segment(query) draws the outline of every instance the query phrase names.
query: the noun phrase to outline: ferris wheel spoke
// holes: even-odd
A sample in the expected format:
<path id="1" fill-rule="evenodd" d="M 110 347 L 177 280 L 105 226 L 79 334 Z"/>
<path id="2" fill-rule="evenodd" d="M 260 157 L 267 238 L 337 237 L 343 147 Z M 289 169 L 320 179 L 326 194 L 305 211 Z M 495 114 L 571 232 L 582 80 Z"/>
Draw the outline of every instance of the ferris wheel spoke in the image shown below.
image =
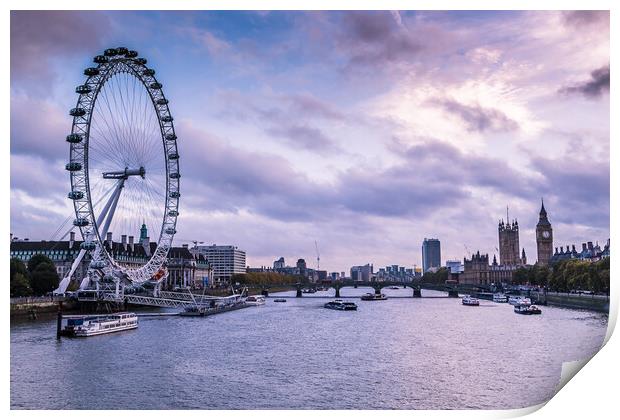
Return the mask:
<path id="1" fill-rule="evenodd" d="M 114 104 L 115 109 L 117 112 L 117 118 L 115 118 L 115 122 L 117 119 L 119 124 L 119 128 L 121 135 L 117 139 L 117 147 L 124 143 L 127 144 L 126 126 L 124 120 L 123 116 L 125 113 L 120 109 L 122 105 L 122 94 L 120 96 L 120 98 L 113 94 L 112 97 Z M 135 153 L 128 153 L 127 157 L 133 165 L 137 165 Z M 127 151 L 132 152 L 134 148 L 127 148 Z M 111 86 L 111 90 L 115 91 L 114 90 L 114 86 Z M 118 83 L 114 83 L 114 84 L 118 86 Z M 120 107 L 118 102 L 121 102 Z M 121 92 L 120 89 L 117 91 Z M 117 82 L 117 80 L 114 81 Z"/>
<path id="2" fill-rule="evenodd" d="M 128 144 L 133 144 L 134 140 L 134 136 L 132 130 L 131 131 L 132 126 L 128 115 L 129 114 L 123 93 L 123 90 L 121 86 L 121 81 L 123 76 L 120 76 L 117 81 L 118 83 L 116 84 L 118 89 L 120 102 L 122 107 L 123 112 L 121 112 L 121 121 L 124 125 L 124 132 L 125 134 L 124 139 Z M 138 165 L 137 158 L 134 164 Z M 128 73 L 121 73 L 126 75 Z"/>
<path id="3" fill-rule="evenodd" d="M 108 147 L 112 150 L 115 155 L 119 157 L 123 157 L 127 160 L 128 155 L 123 155 L 122 151 L 118 147 L 120 137 L 119 134 L 119 130 L 118 130 L 110 102 L 107 96 L 107 89 L 105 84 L 102 89 L 102 95 L 110 117 L 110 122 L 108 122 L 108 118 L 106 118 L 105 112 L 100 113 L 103 120 L 111 135 L 109 139 L 107 136 L 104 137 L 107 142 Z"/>

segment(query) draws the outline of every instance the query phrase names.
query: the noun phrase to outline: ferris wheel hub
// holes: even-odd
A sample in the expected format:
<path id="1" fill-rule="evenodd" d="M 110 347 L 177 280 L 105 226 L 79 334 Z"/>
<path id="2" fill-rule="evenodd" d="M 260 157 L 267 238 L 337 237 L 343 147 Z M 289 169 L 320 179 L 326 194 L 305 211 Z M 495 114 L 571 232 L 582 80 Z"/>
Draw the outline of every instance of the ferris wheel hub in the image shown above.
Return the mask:
<path id="1" fill-rule="evenodd" d="M 122 179 L 127 180 L 131 176 L 141 176 L 144 180 L 146 172 L 145 169 L 142 165 L 140 168 L 135 169 L 130 169 L 126 167 L 123 171 L 115 171 L 105 172 L 102 174 L 104 179 Z"/>

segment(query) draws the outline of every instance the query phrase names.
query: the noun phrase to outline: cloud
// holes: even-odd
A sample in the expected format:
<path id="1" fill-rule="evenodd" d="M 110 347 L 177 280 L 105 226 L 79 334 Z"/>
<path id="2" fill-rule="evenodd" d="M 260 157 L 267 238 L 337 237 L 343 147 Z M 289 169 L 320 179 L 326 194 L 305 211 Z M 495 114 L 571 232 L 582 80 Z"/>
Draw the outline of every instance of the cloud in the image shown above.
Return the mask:
<path id="1" fill-rule="evenodd" d="M 46 160 L 68 159 L 69 151 L 69 144 L 64 140 L 71 129 L 71 118 L 68 114 L 68 110 L 61 110 L 57 104 L 45 99 L 34 99 L 22 94 L 14 94 L 11 98 L 10 134 L 11 154 L 15 154 L 37 156 Z"/>
<path id="2" fill-rule="evenodd" d="M 110 31 L 110 22 L 107 16 L 101 12 L 57 11 L 11 11 L 10 55 L 11 59 L 11 83 L 13 87 L 16 82 L 34 93 L 47 95 L 56 77 L 54 66 L 65 58 L 84 54 L 89 55 L 101 47 L 103 36 Z"/>
<path id="3" fill-rule="evenodd" d="M 578 10 L 574 11 L 567 11 L 563 12 L 564 22 L 568 25 L 577 27 L 590 26 L 609 27 L 609 11 L 599 10 Z"/>
<path id="4" fill-rule="evenodd" d="M 608 93 L 610 89 L 610 67 L 607 65 L 595 70 L 591 72 L 591 80 L 586 81 L 569 86 L 560 89 L 560 93 L 569 94 L 578 93 L 590 98 L 594 98 L 599 97 L 605 93 Z"/>
<path id="5" fill-rule="evenodd" d="M 349 67 L 356 67 L 362 65 L 381 66 L 387 63 L 396 63 L 409 60 L 417 56 L 422 49 L 422 45 L 405 29 L 402 20 L 398 21 L 392 13 L 384 11 L 375 11 L 369 12 L 354 11 L 345 13 L 342 18 L 342 28 L 338 40 L 343 50 L 349 53 Z"/>
<path id="6" fill-rule="evenodd" d="M 514 120 L 510 118 L 504 113 L 498 109 L 484 108 L 479 105 L 466 105 L 450 99 L 436 99 L 428 101 L 432 104 L 436 104 L 446 111 L 458 116 L 466 123 L 468 131 L 476 131 L 480 132 L 489 131 L 513 131 L 519 129 L 519 124 Z"/>
<path id="7" fill-rule="evenodd" d="M 345 114 L 326 102 L 320 100 L 313 95 L 306 93 L 302 93 L 300 94 L 282 95 L 281 97 L 285 102 L 289 102 L 291 106 L 291 111 L 296 113 L 300 116 L 316 118 L 322 118 L 332 120 L 344 121 L 348 118 Z"/>
<path id="8" fill-rule="evenodd" d="M 266 130 L 266 133 L 273 136 L 287 139 L 292 145 L 300 147 L 306 150 L 314 151 L 320 154 L 330 153 L 339 149 L 335 146 L 334 142 L 319 129 L 303 125 L 293 123 L 288 125 L 273 127 Z"/>
<path id="9" fill-rule="evenodd" d="M 555 158 L 533 157 L 531 166 L 538 171 L 543 179 L 540 191 L 555 198 L 556 202 L 564 211 L 556 213 L 560 215 L 558 220 L 567 223 L 576 223 L 596 227 L 604 227 L 609 226 L 610 170 L 608 162 L 596 162 L 580 159 L 573 157 L 565 156 L 561 158 Z"/>
<path id="10" fill-rule="evenodd" d="M 274 138 L 285 139 L 290 146 L 319 154 L 333 153 L 340 150 L 335 141 L 316 125 L 326 122 L 348 122 L 351 118 L 329 104 L 308 93 L 254 95 L 250 97 L 229 91 L 219 93 L 218 98 L 222 105 L 221 115 L 234 121 L 251 121 L 262 129 L 264 133 Z"/>

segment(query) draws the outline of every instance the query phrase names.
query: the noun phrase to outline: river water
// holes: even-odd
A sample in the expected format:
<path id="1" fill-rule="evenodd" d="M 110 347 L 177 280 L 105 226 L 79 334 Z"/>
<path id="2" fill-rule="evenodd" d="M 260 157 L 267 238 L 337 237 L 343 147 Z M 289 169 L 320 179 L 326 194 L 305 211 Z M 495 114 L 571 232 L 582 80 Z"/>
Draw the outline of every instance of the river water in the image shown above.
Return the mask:
<path id="1" fill-rule="evenodd" d="M 482 301 L 479 307 L 462 306 L 459 298 L 436 298 L 443 293 L 423 290 L 423 299 L 393 298 L 386 301 L 364 302 L 357 299 L 358 312 L 329 311 L 321 306 L 330 298 L 289 298 L 286 303 L 276 303 L 269 299 L 266 305 L 202 318 L 161 317 L 141 318 L 138 330 L 80 339 L 55 339 L 55 319 L 32 321 L 12 321 L 10 331 L 11 349 L 11 380 L 10 397 L 12 409 L 472 409 L 520 408 L 540 403 L 551 397 L 559 380 L 562 362 L 589 357 L 599 349 L 606 332 L 607 316 L 593 312 L 547 307 L 540 316 L 516 315 L 511 305 Z M 343 288 L 341 296 L 358 296 L 371 289 Z M 411 296 L 411 289 L 383 290 L 389 296 Z M 334 295 L 330 292 L 318 292 L 312 296 Z M 295 296 L 294 292 L 277 295 Z"/>

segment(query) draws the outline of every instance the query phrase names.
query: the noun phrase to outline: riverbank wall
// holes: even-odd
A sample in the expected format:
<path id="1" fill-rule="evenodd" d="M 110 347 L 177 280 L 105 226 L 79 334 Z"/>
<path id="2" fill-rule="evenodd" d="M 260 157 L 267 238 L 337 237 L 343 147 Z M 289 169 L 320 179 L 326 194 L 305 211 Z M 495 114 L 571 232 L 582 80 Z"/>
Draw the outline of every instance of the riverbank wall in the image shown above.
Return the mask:
<path id="1" fill-rule="evenodd" d="M 53 298 L 20 298 L 16 299 L 11 299 L 10 308 L 10 317 L 17 317 L 35 319 L 41 314 L 46 314 L 55 313 L 62 309 L 63 312 L 69 312 L 78 309 L 78 303 L 75 301 Z"/>
<path id="2" fill-rule="evenodd" d="M 549 293 L 545 294 L 533 291 L 529 294 L 534 303 L 576 309 L 582 309 L 605 313 L 609 313 L 609 296 L 593 295 L 583 295 L 560 293 Z"/>

